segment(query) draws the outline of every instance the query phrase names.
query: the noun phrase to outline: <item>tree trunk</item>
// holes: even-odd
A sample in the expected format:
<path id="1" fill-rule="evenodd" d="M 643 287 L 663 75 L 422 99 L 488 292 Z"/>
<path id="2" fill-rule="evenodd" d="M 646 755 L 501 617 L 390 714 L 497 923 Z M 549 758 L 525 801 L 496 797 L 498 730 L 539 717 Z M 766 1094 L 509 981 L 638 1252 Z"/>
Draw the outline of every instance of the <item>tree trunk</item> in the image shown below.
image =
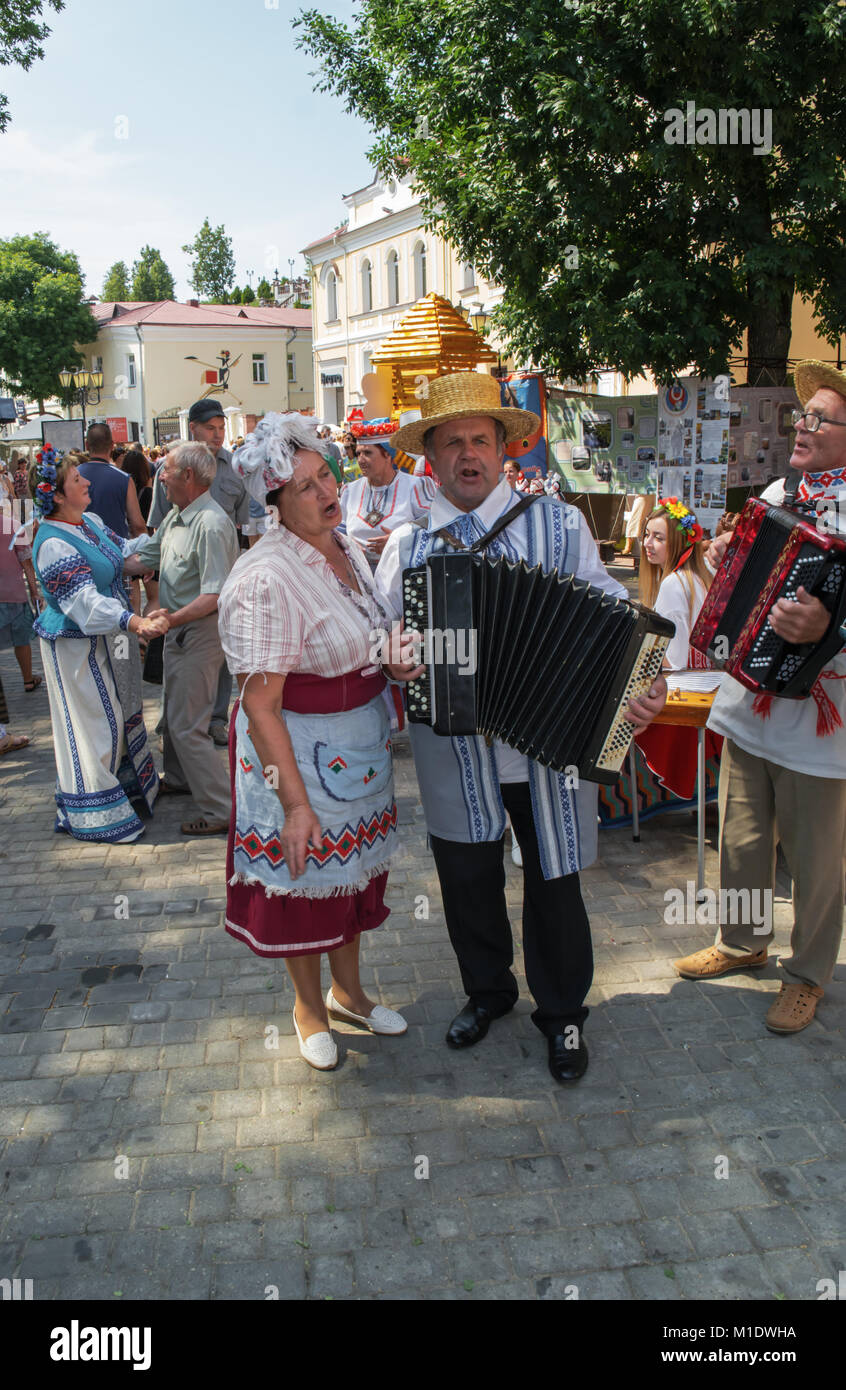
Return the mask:
<path id="1" fill-rule="evenodd" d="M 794 286 L 793 279 L 781 278 L 762 285 L 749 286 L 749 307 L 747 331 L 747 384 L 751 386 L 782 386 L 786 384 L 791 333 L 791 321 Z"/>
<path id="2" fill-rule="evenodd" d="M 39 397 L 38 402 L 39 414 L 45 414 L 45 404 L 43 398 Z"/>

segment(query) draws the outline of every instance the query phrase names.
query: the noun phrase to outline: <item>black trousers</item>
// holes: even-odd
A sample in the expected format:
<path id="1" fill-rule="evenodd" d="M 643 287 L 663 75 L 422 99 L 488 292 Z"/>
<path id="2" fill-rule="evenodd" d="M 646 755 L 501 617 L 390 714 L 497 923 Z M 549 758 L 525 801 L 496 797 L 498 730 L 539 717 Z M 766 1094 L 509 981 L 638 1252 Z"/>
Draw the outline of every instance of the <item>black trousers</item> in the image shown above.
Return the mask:
<path id="1" fill-rule="evenodd" d="M 577 873 L 546 881 L 542 874 L 528 783 L 503 784 L 500 790 L 523 856 L 524 890 L 522 927 L 525 968 L 529 988 L 537 1005 L 531 1019 L 546 1037 L 563 1032 L 569 1024 L 581 1025 L 589 1014 L 583 1003 L 592 983 L 593 959 L 590 930 Z M 448 931 L 459 964 L 464 989 L 472 1001 L 496 1014 L 507 1012 L 519 997 L 513 970 L 513 939 L 505 901 L 504 839 L 476 844 L 460 843 L 430 836 L 441 888 Z"/>

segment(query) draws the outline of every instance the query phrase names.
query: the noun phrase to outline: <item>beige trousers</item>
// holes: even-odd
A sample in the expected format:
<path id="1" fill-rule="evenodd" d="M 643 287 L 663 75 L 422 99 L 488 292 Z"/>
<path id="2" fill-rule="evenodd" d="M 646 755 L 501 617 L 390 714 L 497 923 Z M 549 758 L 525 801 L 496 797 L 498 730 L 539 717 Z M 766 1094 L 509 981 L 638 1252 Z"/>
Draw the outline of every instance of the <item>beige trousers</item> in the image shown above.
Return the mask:
<path id="1" fill-rule="evenodd" d="M 189 787 L 200 816 L 208 820 L 230 821 L 230 787 L 226 761 L 207 732 L 216 698 L 223 654 L 218 632 L 218 620 L 215 612 L 206 617 L 170 631 L 166 635 L 164 649 L 164 773 L 166 781 L 173 787 Z"/>
<path id="2" fill-rule="evenodd" d="M 791 936 L 791 955 L 780 959 L 780 968 L 788 983 L 805 982 L 824 987 L 832 977 L 842 936 L 846 871 L 846 780 L 797 773 L 749 753 L 726 738 L 723 748 L 719 784 L 720 824 L 720 889 L 737 894 L 736 901 L 759 905 L 773 891 L 777 843 L 781 843 L 793 881 L 794 924 Z M 739 955 L 759 951 L 772 939 L 772 912 L 762 926 L 760 910 L 736 912 L 737 922 L 722 921 L 715 944 L 728 954 Z"/>

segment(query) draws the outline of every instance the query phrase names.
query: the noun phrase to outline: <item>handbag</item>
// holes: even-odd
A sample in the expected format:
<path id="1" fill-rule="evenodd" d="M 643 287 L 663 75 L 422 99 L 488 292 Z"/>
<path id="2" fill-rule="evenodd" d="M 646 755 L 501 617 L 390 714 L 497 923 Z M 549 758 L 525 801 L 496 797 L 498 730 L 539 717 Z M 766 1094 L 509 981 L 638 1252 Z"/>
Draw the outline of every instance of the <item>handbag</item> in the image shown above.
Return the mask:
<path id="1" fill-rule="evenodd" d="M 150 639 L 144 658 L 142 675 L 145 682 L 159 685 L 163 685 L 163 661 L 164 635 Z"/>

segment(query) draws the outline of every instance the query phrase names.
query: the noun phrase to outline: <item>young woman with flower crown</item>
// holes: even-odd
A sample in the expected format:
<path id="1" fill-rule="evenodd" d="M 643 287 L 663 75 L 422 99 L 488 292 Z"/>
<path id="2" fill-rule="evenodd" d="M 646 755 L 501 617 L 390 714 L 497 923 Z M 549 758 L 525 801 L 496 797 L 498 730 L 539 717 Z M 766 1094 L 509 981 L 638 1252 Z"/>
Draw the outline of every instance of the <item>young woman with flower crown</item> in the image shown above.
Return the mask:
<path id="1" fill-rule="evenodd" d="M 705 598 L 713 576 L 704 559 L 703 532 L 694 514 L 675 496 L 663 500 L 648 518 L 642 542 L 642 556 L 639 573 L 639 595 L 642 602 L 675 624 L 676 634 L 668 646 L 663 667 L 670 670 L 709 669 L 711 662 L 689 645 L 689 637 Z M 653 726 L 637 737 L 636 741 L 648 764 L 670 790 L 685 800 L 694 796 L 696 781 L 696 730 L 671 726 Z M 722 739 L 706 731 L 706 757 L 718 756 Z"/>
<path id="2" fill-rule="evenodd" d="M 703 532 L 693 513 L 674 496 L 664 500 L 648 517 L 642 542 L 643 558 L 639 573 L 639 595 L 642 602 L 676 624 L 676 635 L 668 648 L 664 663 L 665 669 L 708 668 L 711 662 L 689 647 L 689 635 L 704 601 L 712 576 L 705 562 L 702 545 Z"/>

